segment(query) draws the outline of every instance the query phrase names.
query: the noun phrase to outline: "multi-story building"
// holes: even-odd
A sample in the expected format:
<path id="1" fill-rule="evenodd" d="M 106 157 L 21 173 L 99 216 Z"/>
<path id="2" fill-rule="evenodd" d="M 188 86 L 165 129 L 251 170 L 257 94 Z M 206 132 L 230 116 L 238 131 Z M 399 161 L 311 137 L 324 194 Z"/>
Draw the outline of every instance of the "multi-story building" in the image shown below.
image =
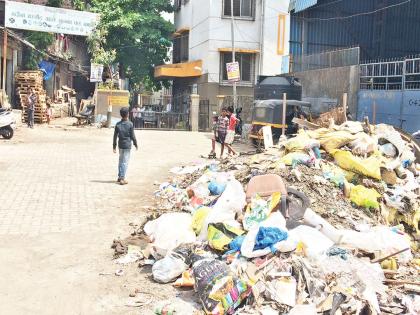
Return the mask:
<path id="1" fill-rule="evenodd" d="M 232 95 L 232 85 L 227 78 L 226 63 L 232 62 L 231 9 L 231 0 L 176 0 L 175 4 L 176 8 L 174 19 L 176 31 L 173 35 L 173 63 L 156 67 L 154 77 L 173 80 L 173 105 L 176 110 L 185 110 L 184 96 L 193 93 L 199 94 L 201 99 L 209 100 L 210 104 L 217 104 L 217 96 L 222 95 L 227 96 Z M 249 96 L 253 95 L 254 86 L 259 75 L 276 75 L 281 73 L 288 72 L 289 30 L 290 19 L 288 12 L 289 0 L 234 0 L 233 5 L 235 46 L 236 58 L 240 67 L 240 80 L 237 84 L 238 96 Z"/>

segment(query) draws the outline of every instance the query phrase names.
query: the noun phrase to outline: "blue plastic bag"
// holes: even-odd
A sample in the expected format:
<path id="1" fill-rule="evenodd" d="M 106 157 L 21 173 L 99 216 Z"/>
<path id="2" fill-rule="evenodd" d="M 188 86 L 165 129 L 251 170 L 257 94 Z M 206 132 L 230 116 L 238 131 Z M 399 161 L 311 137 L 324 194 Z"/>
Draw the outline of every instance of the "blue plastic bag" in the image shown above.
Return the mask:
<path id="1" fill-rule="evenodd" d="M 256 237 L 256 241 L 254 246 L 254 250 L 258 250 L 267 248 L 268 247 L 270 248 L 272 252 L 275 252 L 276 250 L 273 246 L 279 242 L 287 239 L 288 237 L 288 233 L 279 229 L 280 228 L 268 227 L 260 227 L 258 233 Z"/>
<path id="2" fill-rule="evenodd" d="M 213 195 L 221 195 L 224 191 L 226 187 L 226 184 L 220 184 L 214 181 L 213 181 L 209 183 L 208 188 L 212 196 Z"/>

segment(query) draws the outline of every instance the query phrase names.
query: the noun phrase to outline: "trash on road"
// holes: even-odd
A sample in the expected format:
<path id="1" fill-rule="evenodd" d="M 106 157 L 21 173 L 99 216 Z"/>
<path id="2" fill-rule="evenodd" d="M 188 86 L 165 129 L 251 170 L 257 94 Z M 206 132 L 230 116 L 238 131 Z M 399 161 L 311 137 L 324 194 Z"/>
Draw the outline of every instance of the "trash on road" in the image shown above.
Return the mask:
<path id="1" fill-rule="evenodd" d="M 156 211 L 132 237 L 148 239 L 149 243 L 131 246 L 122 241 L 115 241 L 113 246 L 118 263 L 125 264 L 141 260 L 140 265 L 153 264 L 152 273 L 154 281 L 162 284 L 172 282 L 177 290 L 195 290 L 195 304 L 177 299 L 156 304 L 156 314 L 235 314 L 289 314 L 310 315 L 321 314 L 417 314 L 419 307 L 420 277 L 419 230 L 420 212 L 420 166 L 416 160 L 412 144 L 403 139 L 393 127 L 385 125 L 370 126 L 357 122 L 348 122 L 342 125 L 305 131 L 301 129 L 297 136 L 279 142 L 276 147 L 260 154 L 234 157 L 228 160 L 177 167 L 171 170 L 173 177 L 156 191 Z"/>

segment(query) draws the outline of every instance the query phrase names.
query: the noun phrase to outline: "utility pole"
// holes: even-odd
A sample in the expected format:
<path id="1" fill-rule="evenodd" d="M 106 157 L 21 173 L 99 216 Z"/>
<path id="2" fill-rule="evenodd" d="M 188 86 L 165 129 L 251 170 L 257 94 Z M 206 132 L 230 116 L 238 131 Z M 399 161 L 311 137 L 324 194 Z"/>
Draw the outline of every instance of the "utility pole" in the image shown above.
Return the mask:
<path id="1" fill-rule="evenodd" d="M 234 25 L 234 16 L 233 5 L 234 1 L 232 0 L 230 1 L 231 5 L 231 31 L 232 51 L 232 61 L 233 63 L 236 62 L 235 42 Z M 235 80 L 233 83 L 233 100 L 234 108 L 236 111 L 237 107 L 237 83 Z"/>

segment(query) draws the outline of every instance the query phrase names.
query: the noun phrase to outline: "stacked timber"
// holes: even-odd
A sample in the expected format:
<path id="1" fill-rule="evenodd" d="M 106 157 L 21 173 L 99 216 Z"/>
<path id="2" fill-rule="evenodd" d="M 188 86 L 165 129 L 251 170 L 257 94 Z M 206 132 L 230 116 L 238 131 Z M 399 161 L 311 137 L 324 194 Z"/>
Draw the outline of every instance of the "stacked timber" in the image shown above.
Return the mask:
<path id="1" fill-rule="evenodd" d="M 27 122 L 27 110 L 29 90 L 31 88 L 33 89 L 37 97 L 36 98 L 34 117 L 36 123 L 47 123 L 46 110 L 46 92 L 43 87 L 43 72 L 39 71 L 18 71 L 15 75 L 16 94 L 18 98 L 20 105 L 23 110 L 24 114 L 22 118 L 24 122 Z"/>

